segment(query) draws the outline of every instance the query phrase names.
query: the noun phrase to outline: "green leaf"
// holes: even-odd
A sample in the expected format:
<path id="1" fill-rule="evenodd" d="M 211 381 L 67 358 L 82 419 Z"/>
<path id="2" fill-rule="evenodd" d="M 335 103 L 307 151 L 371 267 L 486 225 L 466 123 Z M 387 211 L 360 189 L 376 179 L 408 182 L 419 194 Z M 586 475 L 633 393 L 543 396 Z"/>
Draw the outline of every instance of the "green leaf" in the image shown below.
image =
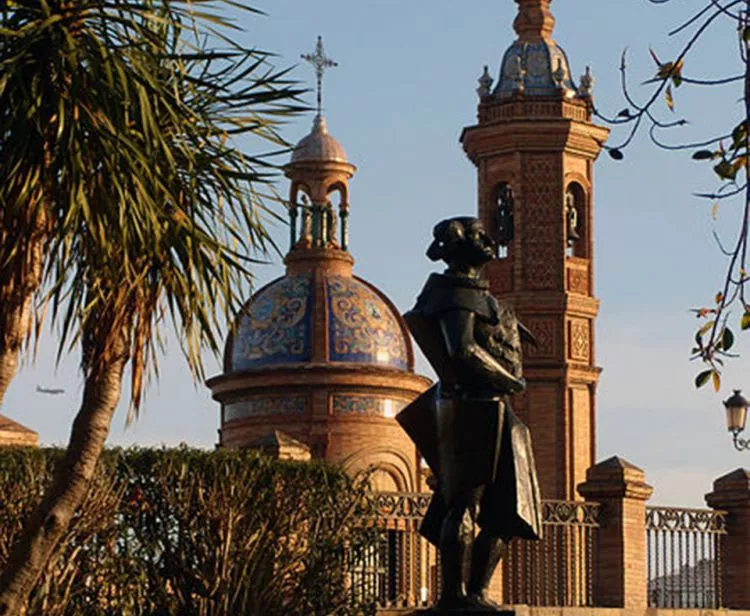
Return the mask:
<path id="1" fill-rule="evenodd" d="M 697 375 L 695 379 L 695 384 L 696 388 L 699 388 L 706 384 L 711 376 L 714 370 L 706 370 Z"/>
<path id="2" fill-rule="evenodd" d="M 631 117 L 631 113 L 629 109 L 627 108 L 623 108 L 617 115 L 617 117 L 625 118 L 629 118 Z"/>
<path id="3" fill-rule="evenodd" d="M 714 155 L 714 152 L 707 150 L 699 150 L 692 155 L 693 160 L 705 160 L 712 159 Z"/>
<path id="4" fill-rule="evenodd" d="M 725 328 L 723 332 L 721 343 L 723 351 L 728 351 L 732 346 L 734 342 L 735 338 L 733 332 L 729 328 Z"/>
<path id="5" fill-rule="evenodd" d="M 615 160 L 622 160 L 624 157 L 624 155 L 620 149 L 616 148 L 609 148 L 608 151 L 609 155 Z"/>
<path id="6" fill-rule="evenodd" d="M 748 329 L 750 329 L 750 312 L 745 312 L 742 317 L 741 322 L 741 329 L 744 331 Z"/>
<path id="7" fill-rule="evenodd" d="M 730 162 L 726 160 L 722 160 L 721 162 L 714 166 L 713 170 L 721 179 L 725 179 L 732 180 L 735 178 L 737 171 Z"/>
<path id="8" fill-rule="evenodd" d="M 750 26 L 745 26 L 742 31 L 742 37 L 744 42 L 746 43 L 750 43 Z"/>
<path id="9" fill-rule="evenodd" d="M 721 381 L 720 374 L 715 370 L 713 371 L 712 372 L 712 378 L 715 392 L 719 392 L 721 385 Z"/>

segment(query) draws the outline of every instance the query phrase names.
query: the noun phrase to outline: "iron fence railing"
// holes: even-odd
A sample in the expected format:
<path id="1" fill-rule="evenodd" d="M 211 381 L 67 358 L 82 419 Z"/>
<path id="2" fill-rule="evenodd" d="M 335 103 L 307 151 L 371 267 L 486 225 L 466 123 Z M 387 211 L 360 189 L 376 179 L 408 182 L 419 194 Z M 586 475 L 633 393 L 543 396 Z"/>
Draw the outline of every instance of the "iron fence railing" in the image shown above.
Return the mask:
<path id="1" fill-rule="evenodd" d="M 594 503 L 558 501 L 543 501 L 544 539 L 538 542 L 510 541 L 503 564 L 503 603 L 534 605 L 586 607 L 593 605 L 593 586 L 595 571 L 599 506 Z M 380 493 L 375 496 L 383 539 L 379 547 L 360 561 L 351 580 L 354 592 L 366 597 L 374 597 L 379 609 L 433 605 L 440 594 L 440 564 L 437 550 L 418 534 L 419 527 L 432 494 L 410 493 Z"/>
<path id="2" fill-rule="evenodd" d="M 549 500 L 543 502 L 543 540 L 534 542 L 516 540 L 510 541 L 504 565 L 504 602 L 511 604 L 524 604 L 536 606 L 590 607 L 594 605 L 594 582 L 599 521 L 599 505 L 594 503 Z"/>
<path id="3" fill-rule="evenodd" d="M 726 534 L 726 513 L 712 510 L 659 507 L 646 507 L 648 598 L 649 607 L 668 608 L 716 609 L 724 607 L 724 566 L 722 536 Z"/>

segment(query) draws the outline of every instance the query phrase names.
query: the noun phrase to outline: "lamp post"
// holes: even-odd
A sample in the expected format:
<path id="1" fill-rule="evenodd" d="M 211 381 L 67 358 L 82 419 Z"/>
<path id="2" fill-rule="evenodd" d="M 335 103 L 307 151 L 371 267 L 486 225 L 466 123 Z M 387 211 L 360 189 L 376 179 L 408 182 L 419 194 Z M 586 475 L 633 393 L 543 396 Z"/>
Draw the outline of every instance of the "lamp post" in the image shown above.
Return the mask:
<path id="1" fill-rule="evenodd" d="M 741 390 L 734 390 L 733 395 L 728 398 L 724 403 L 728 430 L 732 433 L 734 446 L 738 451 L 750 450 L 750 440 L 740 438 L 739 434 L 744 431 L 746 426 L 748 407 L 750 403 L 741 395 Z"/>

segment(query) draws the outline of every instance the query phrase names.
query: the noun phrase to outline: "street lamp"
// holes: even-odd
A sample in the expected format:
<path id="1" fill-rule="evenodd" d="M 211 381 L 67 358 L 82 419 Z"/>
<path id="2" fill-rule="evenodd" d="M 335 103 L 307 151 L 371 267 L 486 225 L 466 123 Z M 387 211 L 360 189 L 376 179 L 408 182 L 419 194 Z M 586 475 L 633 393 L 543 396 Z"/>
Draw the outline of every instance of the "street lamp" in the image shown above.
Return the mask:
<path id="1" fill-rule="evenodd" d="M 739 434 L 744 431 L 746 426 L 748 407 L 750 403 L 741 395 L 741 390 L 734 390 L 733 395 L 728 398 L 724 403 L 728 430 L 732 433 L 734 446 L 739 451 L 746 450 L 750 450 L 750 440 L 739 438 Z"/>

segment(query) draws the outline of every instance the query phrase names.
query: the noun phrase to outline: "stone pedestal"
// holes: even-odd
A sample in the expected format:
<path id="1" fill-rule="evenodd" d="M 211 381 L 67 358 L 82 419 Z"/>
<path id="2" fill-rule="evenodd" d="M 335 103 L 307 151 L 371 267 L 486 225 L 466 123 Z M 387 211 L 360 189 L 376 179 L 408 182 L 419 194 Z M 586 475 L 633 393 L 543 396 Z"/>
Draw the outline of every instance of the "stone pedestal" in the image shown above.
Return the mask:
<path id="1" fill-rule="evenodd" d="M 645 523 L 646 502 L 654 489 L 646 483 L 643 470 L 618 457 L 612 457 L 590 468 L 587 472 L 587 481 L 579 486 L 578 491 L 588 501 L 601 503 L 601 518 L 599 531 L 598 570 L 594 586 L 594 604 L 599 607 L 643 608 L 647 607 L 647 549 Z"/>
<path id="2" fill-rule="evenodd" d="M 713 486 L 713 491 L 705 496 L 707 504 L 712 508 L 726 511 L 727 534 L 722 537 L 725 571 L 725 606 L 730 609 L 750 610 L 750 471 L 740 468 L 716 480 Z"/>
<path id="3" fill-rule="evenodd" d="M 428 608 L 413 612 L 414 616 L 502 616 L 514 616 L 517 614 L 512 610 L 506 610 L 500 609 L 492 611 L 484 610 L 442 610 L 438 608 Z"/>

